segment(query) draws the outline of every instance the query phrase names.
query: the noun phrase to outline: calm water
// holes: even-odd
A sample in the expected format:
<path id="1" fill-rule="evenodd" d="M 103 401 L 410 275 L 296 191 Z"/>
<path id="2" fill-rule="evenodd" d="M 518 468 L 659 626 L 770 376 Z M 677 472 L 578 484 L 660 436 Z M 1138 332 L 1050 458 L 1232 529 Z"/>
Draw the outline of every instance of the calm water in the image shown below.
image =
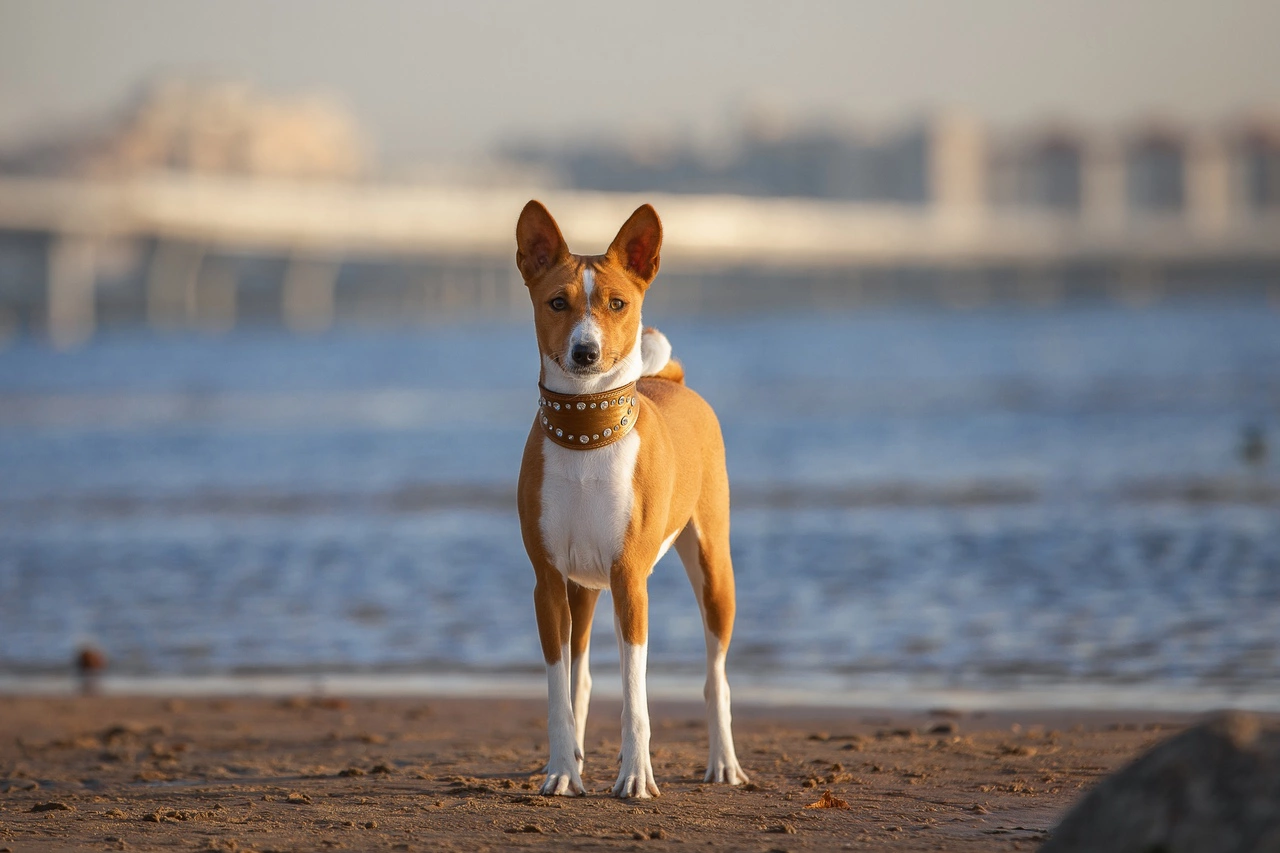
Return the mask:
<path id="1" fill-rule="evenodd" d="M 732 666 L 744 674 L 855 683 L 886 679 L 979 689 L 1043 683 L 1280 693 L 1280 315 L 1259 304 L 1187 304 L 1137 311 L 1098 305 L 1057 311 L 911 312 L 662 323 L 697 388 L 722 415 L 735 494 L 734 556 L 739 580 L 739 619 Z M 63 671 L 76 644 L 91 640 L 107 650 L 117 672 L 164 676 L 213 673 L 540 671 L 527 568 L 511 498 L 522 445 L 535 405 L 536 358 L 530 328 L 479 324 L 418 333 L 344 332 L 308 340 L 262 330 L 217 340 L 116 334 L 67 355 L 27 342 L 0 353 L 0 676 Z M 701 627 L 682 569 L 668 556 L 653 575 L 652 669 L 691 674 L 702 666 Z M 597 625 L 597 661 L 609 667 L 613 642 L 606 598 Z M 1268 461 L 1246 462 L 1249 429 L 1273 445 Z"/>

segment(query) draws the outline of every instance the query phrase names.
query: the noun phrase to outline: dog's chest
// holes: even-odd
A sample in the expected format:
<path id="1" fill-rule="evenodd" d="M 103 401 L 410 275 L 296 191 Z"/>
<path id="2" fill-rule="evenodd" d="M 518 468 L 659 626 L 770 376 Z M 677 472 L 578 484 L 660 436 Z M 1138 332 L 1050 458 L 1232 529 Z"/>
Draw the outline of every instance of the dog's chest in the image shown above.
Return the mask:
<path id="1" fill-rule="evenodd" d="M 540 528 L 544 544 L 554 565 L 565 576 L 585 587 L 603 589 L 609 586 L 611 568 L 620 553 L 634 504 L 634 473 L 641 437 L 633 431 L 620 441 L 603 448 L 581 451 L 563 448 L 544 438 Z"/>

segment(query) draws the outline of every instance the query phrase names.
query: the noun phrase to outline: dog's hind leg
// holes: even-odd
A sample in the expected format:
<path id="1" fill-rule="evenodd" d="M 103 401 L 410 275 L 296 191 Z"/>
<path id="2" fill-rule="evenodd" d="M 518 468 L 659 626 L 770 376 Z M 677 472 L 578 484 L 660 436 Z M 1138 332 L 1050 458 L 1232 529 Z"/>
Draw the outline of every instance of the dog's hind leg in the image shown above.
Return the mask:
<path id="1" fill-rule="evenodd" d="M 727 517 L 721 524 L 704 517 L 702 530 L 694 517 L 677 538 L 674 544 L 689 577 L 702 612 L 706 645 L 707 673 L 704 692 L 707 708 L 709 743 L 709 754 L 705 781 L 737 785 L 750 781 L 737 762 L 731 727 L 730 692 L 725 670 L 725 663 L 733 629 L 735 610 L 735 588 L 729 546 Z"/>
<path id="2" fill-rule="evenodd" d="M 589 650 L 593 618 L 600 591 L 584 587 L 571 581 L 567 585 L 572 620 L 571 639 L 571 691 L 577 748 L 579 752 L 579 772 L 585 752 L 585 732 L 592 681 L 589 669 Z"/>

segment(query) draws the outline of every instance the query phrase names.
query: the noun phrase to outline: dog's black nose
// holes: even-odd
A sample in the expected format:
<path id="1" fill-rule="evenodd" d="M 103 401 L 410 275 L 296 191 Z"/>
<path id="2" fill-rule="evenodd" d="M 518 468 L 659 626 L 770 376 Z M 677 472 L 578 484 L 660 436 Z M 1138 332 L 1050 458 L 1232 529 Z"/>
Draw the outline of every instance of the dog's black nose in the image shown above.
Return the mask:
<path id="1" fill-rule="evenodd" d="M 589 366 L 599 360 L 600 354 L 600 350 L 598 345 L 593 343 L 574 344 L 571 353 L 572 360 L 579 366 Z"/>

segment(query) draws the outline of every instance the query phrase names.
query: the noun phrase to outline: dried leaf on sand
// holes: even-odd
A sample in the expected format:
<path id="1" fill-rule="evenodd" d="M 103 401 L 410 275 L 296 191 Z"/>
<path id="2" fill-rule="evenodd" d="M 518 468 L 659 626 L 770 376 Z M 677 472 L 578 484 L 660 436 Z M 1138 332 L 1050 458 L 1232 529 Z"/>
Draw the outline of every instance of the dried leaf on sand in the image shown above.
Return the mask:
<path id="1" fill-rule="evenodd" d="M 847 801 L 834 796 L 829 789 L 824 791 L 820 798 L 815 802 L 807 805 L 803 808 L 810 809 L 849 809 L 850 807 Z"/>

